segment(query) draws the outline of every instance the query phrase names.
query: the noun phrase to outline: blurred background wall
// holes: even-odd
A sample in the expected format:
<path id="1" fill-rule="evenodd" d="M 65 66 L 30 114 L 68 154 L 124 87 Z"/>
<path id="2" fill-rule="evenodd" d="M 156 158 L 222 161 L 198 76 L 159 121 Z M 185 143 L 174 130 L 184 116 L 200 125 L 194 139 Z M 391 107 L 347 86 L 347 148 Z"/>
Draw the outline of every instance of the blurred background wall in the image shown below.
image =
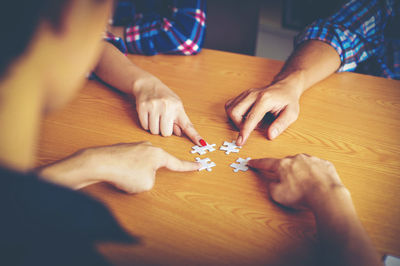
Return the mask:
<path id="1" fill-rule="evenodd" d="M 245 54 L 281 60 L 285 60 L 289 55 L 293 48 L 293 40 L 300 30 L 316 19 L 328 16 L 341 7 L 347 0 L 249 0 L 245 1 L 233 0 L 208 0 L 207 15 L 207 32 L 204 47 L 214 49 Z"/>

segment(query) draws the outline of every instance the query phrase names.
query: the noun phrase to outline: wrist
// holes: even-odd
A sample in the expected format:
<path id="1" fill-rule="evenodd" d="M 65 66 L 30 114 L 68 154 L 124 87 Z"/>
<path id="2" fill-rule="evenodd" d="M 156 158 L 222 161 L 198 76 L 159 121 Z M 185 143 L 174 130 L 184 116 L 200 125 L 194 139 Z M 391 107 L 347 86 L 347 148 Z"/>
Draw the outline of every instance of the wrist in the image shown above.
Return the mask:
<path id="1" fill-rule="evenodd" d="M 289 73 L 288 72 L 284 71 L 280 73 L 276 76 L 275 77 L 272 83 L 273 84 L 278 84 L 286 88 L 290 88 L 291 92 L 297 97 L 298 97 L 299 99 L 303 92 L 307 89 L 305 86 L 305 76 L 304 71 L 300 70 L 296 70 Z"/>
<path id="2" fill-rule="evenodd" d="M 156 77 L 148 73 L 144 73 L 141 75 L 132 82 L 132 87 L 131 85 L 133 95 L 136 97 L 146 88 L 151 87 L 155 87 L 153 86 L 148 86 L 157 82 L 161 82 Z"/>
<path id="3" fill-rule="evenodd" d="M 328 189 L 316 189 L 312 196 L 307 200 L 311 210 L 317 216 L 322 215 L 327 212 L 332 212 L 339 209 L 344 214 L 347 212 L 354 212 L 354 208 L 350 193 L 347 188 L 342 185 L 333 185 Z"/>
<path id="4" fill-rule="evenodd" d="M 90 168 L 89 164 L 90 158 L 90 152 L 87 150 L 81 150 L 70 156 L 62 160 L 49 165 L 42 168 L 37 172 L 40 178 L 49 182 L 68 187 L 74 189 L 79 189 L 84 187 L 88 185 L 96 183 L 100 181 L 93 177 L 93 173 Z"/>

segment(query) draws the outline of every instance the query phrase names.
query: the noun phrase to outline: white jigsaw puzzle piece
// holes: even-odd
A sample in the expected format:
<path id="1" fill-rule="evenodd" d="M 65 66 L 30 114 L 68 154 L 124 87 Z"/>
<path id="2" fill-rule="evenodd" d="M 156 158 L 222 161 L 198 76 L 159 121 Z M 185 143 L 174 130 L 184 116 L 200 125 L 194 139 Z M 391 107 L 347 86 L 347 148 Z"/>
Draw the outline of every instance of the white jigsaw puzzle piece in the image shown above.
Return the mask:
<path id="1" fill-rule="evenodd" d="M 235 169 L 233 169 L 234 172 L 238 172 L 239 170 L 243 171 L 247 171 L 248 169 L 247 164 L 250 159 L 251 161 L 251 158 L 249 157 L 245 159 L 241 158 L 239 158 L 235 161 L 239 163 L 232 163 L 230 166 Z"/>
<path id="2" fill-rule="evenodd" d="M 400 258 L 390 255 L 386 255 L 384 260 L 385 266 L 399 266 L 400 264 Z"/>
<path id="3" fill-rule="evenodd" d="M 206 154 L 206 151 L 210 152 L 215 151 L 214 145 L 215 146 L 217 145 L 215 144 L 211 144 L 211 145 L 207 143 L 206 144 L 208 145 L 204 146 L 200 146 L 196 145 L 192 147 L 193 150 L 191 152 L 192 154 L 197 153 L 200 155 L 202 155 Z"/>
<path id="4" fill-rule="evenodd" d="M 235 141 L 230 142 L 224 141 L 223 146 L 220 147 L 220 151 L 221 150 L 227 151 L 224 153 L 228 155 L 232 152 L 238 153 L 240 148 L 241 148 L 241 146 L 237 146 Z"/>
<path id="5" fill-rule="evenodd" d="M 198 162 L 202 165 L 201 166 L 198 170 L 199 171 L 203 170 L 212 171 L 211 167 L 213 167 L 217 165 L 208 158 L 202 159 L 201 160 L 198 156 L 197 158 L 195 158 L 197 162 Z"/>

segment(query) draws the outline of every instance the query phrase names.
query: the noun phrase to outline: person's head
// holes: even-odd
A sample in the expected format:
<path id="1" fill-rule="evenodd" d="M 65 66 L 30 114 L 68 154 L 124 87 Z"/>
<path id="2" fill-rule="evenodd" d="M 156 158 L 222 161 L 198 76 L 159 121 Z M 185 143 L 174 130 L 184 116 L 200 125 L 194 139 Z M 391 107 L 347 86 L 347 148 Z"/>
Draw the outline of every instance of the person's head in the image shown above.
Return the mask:
<path id="1" fill-rule="evenodd" d="M 107 22 L 111 14 L 113 0 L 8 0 L 0 4 L 0 30 L 2 38 L 0 46 L 0 84 L 9 78 L 18 75 L 22 78 L 36 76 L 44 77 L 43 85 L 44 109 L 51 109 L 65 102 L 77 89 L 96 62 L 101 50 L 101 39 Z"/>

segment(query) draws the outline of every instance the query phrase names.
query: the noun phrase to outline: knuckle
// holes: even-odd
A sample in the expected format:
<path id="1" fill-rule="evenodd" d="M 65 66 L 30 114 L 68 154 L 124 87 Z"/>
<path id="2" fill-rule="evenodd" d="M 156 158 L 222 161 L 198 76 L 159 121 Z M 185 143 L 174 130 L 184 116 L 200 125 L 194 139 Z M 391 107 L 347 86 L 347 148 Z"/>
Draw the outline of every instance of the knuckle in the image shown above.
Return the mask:
<path id="1" fill-rule="evenodd" d="M 232 110 L 230 106 L 229 108 L 225 110 L 227 115 L 229 118 L 233 118 Z"/>
<path id="2" fill-rule="evenodd" d="M 167 106 L 174 106 L 178 108 L 183 107 L 183 106 L 182 102 L 178 99 L 172 98 L 168 98 L 170 99 L 165 99 L 163 100 L 163 104 Z"/>
<path id="3" fill-rule="evenodd" d="M 294 158 L 298 159 L 302 159 L 303 160 L 307 158 L 307 155 L 303 153 L 301 153 L 294 156 L 296 157 Z"/>
<path id="4" fill-rule="evenodd" d="M 234 117 L 234 113 L 235 107 L 231 106 L 227 109 L 226 108 L 226 112 L 230 118 L 233 118 Z"/>
<path id="5" fill-rule="evenodd" d="M 334 168 L 334 164 L 331 162 L 327 160 L 321 160 L 330 168 Z"/>
<path id="6" fill-rule="evenodd" d="M 286 167 L 290 166 L 292 159 L 288 157 L 281 159 L 278 164 L 278 168 L 281 169 L 288 168 Z"/>
<path id="7" fill-rule="evenodd" d="M 257 95 L 259 94 L 261 90 L 258 88 L 252 88 L 248 89 L 246 93 L 249 95 Z"/>
<path id="8" fill-rule="evenodd" d="M 263 91 L 259 93 L 259 97 L 261 100 L 266 101 L 271 98 L 271 92 L 267 91 Z"/>
<path id="9" fill-rule="evenodd" d="M 238 119 L 242 116 L 241 115 L 240 111 L 236 109 L 232 109 L 230 113 L 231 113 L 231 117 L 237 120 Z"/>
<path id="10" fill-rule="evenodd" d="M 166 112 L 170 110 L 172 109 L 170 108 L 174 106 L 173 105 L 168 99 L 161 99 L 159 102 L 160 110 L 161 108 L 162 112 Z"/>
<path id="11" fill-rule="evenodd" d="M 153 108 L 157 107 L 159 102 L 158 99 L 152 99 L 148 101 L 147 104 L 146 104 L 149 109 L 153 109 Z"/>
<path id="12" fill-rule="evenodd" d="M 226 113 L 231 114 L 232 111 L 234 107 L 233 104 L 228 104 L 230 105 L 225 105 L 225 109 Z"/>
<path id="13" fill-rule="evenodd" d="M 183 104 L 181 100 L 177 98 L 170 98 L 166 99 L 162 99 L 162 104 L 165 106 L 170 107 L 174 107 L 178 109 L 181 108 L 183 108 Z"/>
<path id="14" fill-rule="evenodd" d="M 254 112 L 250 112 L 247 116 L 247 120 L 248 120 L 252 121 L 256 119 L 256 114 Z"/>
<path id="15" fill-rule="evenodd" d="M 136 110 L 137 108 L 138 113 L 140 113 L 144 111 L 145 111 L 145 105 L 141 103 L 140 103 L 136 105 Z"/>
<path id="16" fill-rule="evenodd" d="M 137 104 L 138 108 L 143 109 L 147 107 L 147 103 L 142 101 Z"/>
<path id="17" fill-rule="evenodd" d="M 170 100 L 168 99 L 161 98 L 163 99 L 159 99 L 158 102 L 163 106 L 167 106 L 171 104 Z"/>
<path id="18" fill-rule="evenodd" d="M 299 153 L 301 154 L 296 154 L 294 157 L 295 162 L 300 163 L 298 162 L 303 162 L 311 159 L 310 158 L 310 157 L 304 153 Z"/>
<path id="19" fill-rule="evenodd" d="M 327 161 L 314 156 L 310 156 L 309 158 L 311 162 L 318 164 L 323 163 L 328 164 L 326 163 L 330 163 Z"/>
<path id="20" fill-rule="evenodd" d="M 323 161 L 327 164 L 332 165 L 334 164 L 332 162 L 327 160 L 321 159 Z"/>
<path id="21" fill-rule="evenodd" d="M 232 99 L 231 99 L 227 101 L 224 106 L 226 111 L 227 110 L 228 110 L 229 107 L 232 102 Z"/>

